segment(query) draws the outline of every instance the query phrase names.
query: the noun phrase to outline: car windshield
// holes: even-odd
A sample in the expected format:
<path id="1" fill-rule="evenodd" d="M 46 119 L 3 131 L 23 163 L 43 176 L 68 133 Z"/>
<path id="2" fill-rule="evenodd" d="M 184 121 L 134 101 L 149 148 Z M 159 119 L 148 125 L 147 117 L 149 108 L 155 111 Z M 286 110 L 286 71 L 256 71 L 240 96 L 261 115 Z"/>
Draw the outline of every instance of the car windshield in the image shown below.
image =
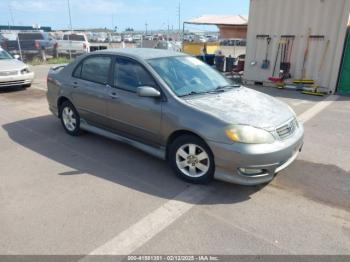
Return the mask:
<path id="1" fill-rule="evenodd" d="M 0 60 L 11 59 L 13 59 L 11 55 L 4 50 L 0 50 Z"/>
<path id="2" fill-rule="evenodd" d="M 171 57 L 152 59 L 148 60 L 148 62 L 152 67 L 168 85 L 173 90 L 177 96 L 183 96 L 206 93 L 221 90 L 225 90 L 225 88 L 229 88 L 238 87 L 234 83 L 206 64 L 196 58 L 188 56 L 180 56 L 176 57 Z"/>

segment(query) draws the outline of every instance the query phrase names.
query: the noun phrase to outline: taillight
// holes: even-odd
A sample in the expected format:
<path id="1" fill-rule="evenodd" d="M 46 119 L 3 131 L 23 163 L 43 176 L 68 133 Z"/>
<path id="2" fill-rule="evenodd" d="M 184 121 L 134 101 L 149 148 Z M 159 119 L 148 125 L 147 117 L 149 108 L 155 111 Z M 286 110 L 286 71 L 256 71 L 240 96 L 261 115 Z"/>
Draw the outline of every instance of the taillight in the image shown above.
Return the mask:
<path id="1" fill-rule="evenodd" d="M 86 49 L 87 47 L 86 43 L 83 43 L 83 48 Z"/>
<path id="2" fill-rule="evenodd" d="M 40 47 L 39 42 L 36 40 L 34 45 L 36 49 L 39 49 Z"/>
<path id="3" fill-rule="evenodd" d="M 54 45 L 54 49 L 57 49 L 58 48 L 58 44 L 57 41 Z"/>

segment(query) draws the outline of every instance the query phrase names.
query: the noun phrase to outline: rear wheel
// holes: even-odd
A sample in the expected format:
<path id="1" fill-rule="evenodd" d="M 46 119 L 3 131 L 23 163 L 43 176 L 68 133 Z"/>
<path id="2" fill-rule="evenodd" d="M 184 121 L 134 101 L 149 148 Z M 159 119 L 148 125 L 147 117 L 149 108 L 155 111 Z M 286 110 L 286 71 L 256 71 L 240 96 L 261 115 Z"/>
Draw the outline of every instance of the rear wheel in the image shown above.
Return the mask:
<path id="1" fill-rule="evenodd" d="M 73 136 L 77 136 L 81 134 L 80 125 L 80 118 L 78 113 L 72 103 L 68 101 L 64 101 L 60 108 L 60 114 L 61 122 L 64 128 L 67 133 Z"/>
<path id="2" fill-rule="evenodd" d="M 197 137 L 193 136 L 186 135 L 178 138 L 171 144 L 169 152 L 169 160 L 172 167 L 177 175 L 181 178 L 193 183 L 207 183 L 211 181 L 214 177 L 215 165 L 213 156 L 211 151 L 204 141 Z"/>

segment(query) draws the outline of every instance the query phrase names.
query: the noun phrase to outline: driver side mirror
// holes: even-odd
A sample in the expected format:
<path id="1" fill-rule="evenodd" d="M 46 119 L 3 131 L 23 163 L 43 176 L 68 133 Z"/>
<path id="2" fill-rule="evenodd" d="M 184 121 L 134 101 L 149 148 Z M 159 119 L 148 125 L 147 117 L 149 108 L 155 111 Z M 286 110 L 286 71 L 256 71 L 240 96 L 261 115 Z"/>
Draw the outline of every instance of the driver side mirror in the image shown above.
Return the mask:
<path id="1" fill-rule="evenodd" d="M 20 59 L 20 56 L 16 54 L 15 56 L 14 54 L 14 58 L 18 60 Z"/>
<path id="2" fill-rule="evenodd" d="M 141 97 L 152 97 L 157 98 L 161 96 L 161 93 L 159 91 L 152 87 L 146 86 L 142 86 L 137 88 L 137 94 Z"/>

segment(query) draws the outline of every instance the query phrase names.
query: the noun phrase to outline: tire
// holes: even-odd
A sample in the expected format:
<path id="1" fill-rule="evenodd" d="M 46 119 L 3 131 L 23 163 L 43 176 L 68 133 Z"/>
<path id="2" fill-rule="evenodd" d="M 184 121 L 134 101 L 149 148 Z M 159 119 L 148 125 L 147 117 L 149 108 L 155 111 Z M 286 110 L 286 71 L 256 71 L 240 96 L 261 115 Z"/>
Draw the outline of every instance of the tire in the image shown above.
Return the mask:
<path id="1" fill-rule="evenodd" d="M 60 112 L 59 110 L 61 122 L 63 126 L 63 127 L 68 134 L 72 136 L 78 136 L 81 134 L 80 123 L 80 117 L 77 111 L 71 102 L 67 101 L 65 101 L 60 107 Z"/>
<path id="2" fill-rule="evenodd" d="M 215 168 L 214 158 L 212 153 L 210 149 L 205 142 L 201 139 L 195 136 L 185 135 L 178 138 L 170 145 L 169 152 L 169 161 L 172 168 L 177 175 L 182 179 L 192 183 L 199 184 L 206 184 L 213 180 L 214 176 Z"/>

